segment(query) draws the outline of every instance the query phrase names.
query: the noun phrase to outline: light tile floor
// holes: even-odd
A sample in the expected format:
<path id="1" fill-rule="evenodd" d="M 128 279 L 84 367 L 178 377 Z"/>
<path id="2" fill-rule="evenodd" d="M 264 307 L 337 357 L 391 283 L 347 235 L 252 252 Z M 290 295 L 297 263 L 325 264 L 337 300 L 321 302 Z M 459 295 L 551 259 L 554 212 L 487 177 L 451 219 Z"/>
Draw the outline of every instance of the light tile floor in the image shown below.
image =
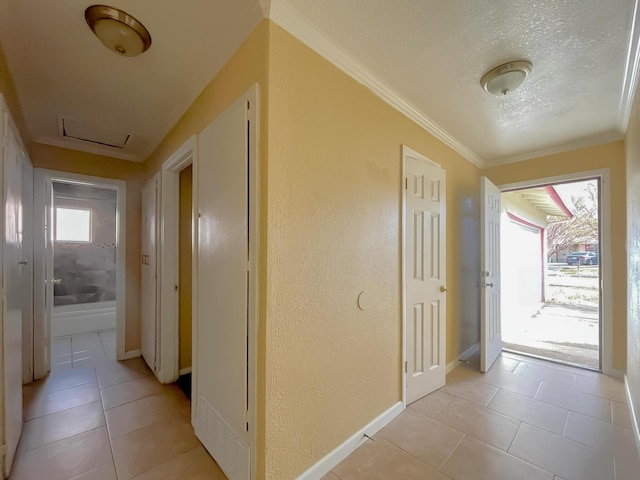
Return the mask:
<path id="1" fill-rule="evenodd" d="M 477 358 L 466 364 L 462 364 L 447 376 L 446 386 L 408 406 L 404 412 L 325 476 L 324 480 L 640 480 L 640 460 L 632 431 L 623 382 L 594 372 L 504 352 L 487 374 L 479 373 Z"/>
<path id="2" fill-rule="evenodd" d="M 476 364 L 463 364 L 448 375 L 446 386 L 411 405 L 397 418 L 325 476 L 323 480 L 539 480 L 639 480 L 640 462 L 630 425 L 630 418 L 622 382 L 593 372 L 504 352 L 488 374 L 481 374 Z M 175 385 L 161 386 L 140 358 L 123 362 L 110 361 L 53 372 L 47 379 L 25 386 L 25 425 L 10 480 L 121 480 L 226 479 L 195 437 L 189 420 L 191 404 Z"/>
<path id="3" fill-rule="evenodd" d="M 70 368 L 91 367 L 116 360 L 116 336 L 115 329 L 110 330 L 59 337 L 53 338 L 51 352 L 52 356 L 51 361 L 51 367 L 54 372 Z"/>
<path id="4" fill-rule="evenodd" d="M 196 438 L 190 423 L 190 402 L 176 385 L 160 385 L 141 358 L 120 362 L 103 358 L 88 365 L 84 360 L 97 357 L 85 356 L 72 361 L 74 368 L 64 367 L 53 371 L 47 378 L 24 386 L 24 427 L 10 480 L 178 480 L 226 480 L 224 475 Z M 85 354 L 93 348 L 98 349 L 95 340 L 87 340 L 81 349 L 72 349 L 71 356 L 83 349 Z"/>

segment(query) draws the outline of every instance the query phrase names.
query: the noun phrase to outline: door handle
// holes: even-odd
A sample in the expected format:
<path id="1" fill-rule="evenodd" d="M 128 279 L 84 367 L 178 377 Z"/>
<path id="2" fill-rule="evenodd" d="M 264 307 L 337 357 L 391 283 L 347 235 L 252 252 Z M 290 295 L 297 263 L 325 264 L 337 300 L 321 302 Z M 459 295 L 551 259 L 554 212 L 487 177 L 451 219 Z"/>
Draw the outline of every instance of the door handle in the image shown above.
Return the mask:
<path id="1" fill-rule="evenodd" d="M 55 285 L 61 284 L 62 280 L 63 279 L 53 279 L 52 282 Z"/>
<path id="2" fill-rule="evenodd" d="M 491 283 L 487 282 L 486 285 L 488 287 L 493 287 L 494 285 L 494 283 Z"/>
<path id="3" fill-rule="evenodd" d="M 448 291 L 447 287 L 445 286 L 441 286 L 440 288 L 440 292 L 444 293 Z"/>
<path id="4" fill-rule="evenodd" d="M 22 260 L 18 262 L 20 266 L 21 265 L 27 265 L 28 261 L 26 260 Z"/>

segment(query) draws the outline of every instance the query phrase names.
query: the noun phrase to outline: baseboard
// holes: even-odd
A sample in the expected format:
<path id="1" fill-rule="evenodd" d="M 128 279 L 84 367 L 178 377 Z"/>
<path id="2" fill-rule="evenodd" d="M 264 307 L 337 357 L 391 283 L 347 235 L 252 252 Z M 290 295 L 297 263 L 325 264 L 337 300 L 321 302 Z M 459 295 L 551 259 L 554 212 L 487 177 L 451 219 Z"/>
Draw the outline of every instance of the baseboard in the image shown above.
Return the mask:
<path id="1" fill-rule="evenodd" d="M 608 374 L 610 376 L 621 379 L 622 380 L 626 378 L 626 376 L 625 371 L 618 369 L 611 369 Z"/>
<path id="2" fill-rule="evenodd" d="M 126 360 L 139 357 L 141 356 L 141 351 L 142 350 L 138 349 L 136 350 L 132 350 L 125 352 L 120 356 L 118 358 L 119 361 Z"/>
<path id="3" fill-rule="evenodd" d="M 192 373 L 192 367 L 187 367 L 179 370 L 179 376 L 186 375 Z"/>
<path id="4" fill-rule="evenodd" d="M 319 480 L 366 441 L 368 436 L 372 436 L 396 417 L 404 410 L 403 402 L 398 402 L 384 412 L 315 464 L 298 477 L 297 480 Z"/>
<path id="5" fill-rule="evenodd" d="M 451 362 L 446 366 L 446 373 L 448 374 L 452 371 L 459 366 L 460 362 L 478 352 L 480 348 L 480 343 L 478 342 L 469 347 Z"/>
<path id="6" fill-rule="evenodd" d="M 634 405 L 630 388 L 627 375 L 625 375 L 624 379 L 627 402 L 629 406 L 630 412 L 631 421 L 637 448 L 640 455 L 640 419 L 638 416 L 640 412 L 635 411 Z"/>

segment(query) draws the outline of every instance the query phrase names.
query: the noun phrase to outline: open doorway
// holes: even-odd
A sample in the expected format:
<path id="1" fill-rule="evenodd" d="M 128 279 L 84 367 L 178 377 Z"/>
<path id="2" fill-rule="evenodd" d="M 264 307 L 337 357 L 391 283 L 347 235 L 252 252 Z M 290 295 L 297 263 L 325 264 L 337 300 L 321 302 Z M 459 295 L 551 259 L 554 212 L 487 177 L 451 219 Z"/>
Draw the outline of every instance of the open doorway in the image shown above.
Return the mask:
<path id="1" fill-rule="evenodd" d="M 601 260 L 600 249 L 601 240 L 600 215 L 601 182 L 599 178 L 550 184 L 502 192 L 501 244 L 502 310 L 502 337 L 504 349 L 597 370 L 602 370 Z"/>
<path id="2" fill-rule="evenodd" d="M 51 317 L 51 371 L 93 365 L 116 359 L 116 290 L 117 268 L 116 260 L 117 220 L 117 191 L 112 188 L 54 180 L 52 184 L 53 268 L 53 309 Z"/>

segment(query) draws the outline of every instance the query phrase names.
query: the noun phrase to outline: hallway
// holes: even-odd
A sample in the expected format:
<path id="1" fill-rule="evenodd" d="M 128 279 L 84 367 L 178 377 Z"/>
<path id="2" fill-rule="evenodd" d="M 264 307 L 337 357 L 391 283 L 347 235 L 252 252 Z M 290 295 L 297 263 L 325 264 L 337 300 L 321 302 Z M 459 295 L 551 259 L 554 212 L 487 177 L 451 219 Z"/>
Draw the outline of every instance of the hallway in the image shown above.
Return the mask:
<path id="1" fill-rule="evenodd" d="M 10 480 L 130 480 L 170 480 L 174 479 L 205 480 L 222 480 L 227 479 L 196 438 L 190 423 L 190 402 L 176 385 L 160 385 L 141 358 L 118 362 L 97 356 L 100 360 L 96 365 L 57 369 L 44 380 L 24 386 L 24 428 Z M 79 360 L 76 365 L 87 364 Z"/>

